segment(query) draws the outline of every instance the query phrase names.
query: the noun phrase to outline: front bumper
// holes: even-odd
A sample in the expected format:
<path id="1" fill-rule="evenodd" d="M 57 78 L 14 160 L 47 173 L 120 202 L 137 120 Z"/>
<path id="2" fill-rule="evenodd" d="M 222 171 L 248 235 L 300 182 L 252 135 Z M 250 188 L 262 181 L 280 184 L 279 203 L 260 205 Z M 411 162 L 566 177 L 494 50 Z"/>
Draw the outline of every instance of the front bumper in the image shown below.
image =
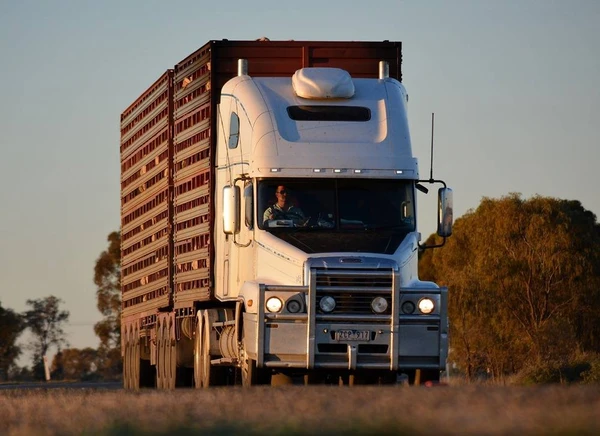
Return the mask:
<path id="1" fill-rule="evenodd" d="M 260 285 L 258 313 L 244 313 L 245 347 L 248 356 L 256 361 L 258 367 L 278 368 L 356 370 L 389 370 L 394 371 L 414 369 L 445 369 L 448 346 L 447 303 L 447 288 L 399 289 L 397 275 L 394 274 L 391 296 L 391 313 L 383 315 L 369 314 L 322 314 L 316 312 L 317 284 L 315 273 L 311 272 L 310 286 L 274 286 Z M 265 295 L 306 293 L 307 312 L 298 314 L 274 313 L 265 312 Z M 403 314 L 400 310 L 402 302 L 408 299 L 418 299 L 424 296 L 434 299 L 439 305 L 437 313 L 429 315 Z M 360 340 L 336 338 L 336 331 L 367 332 Z"/>

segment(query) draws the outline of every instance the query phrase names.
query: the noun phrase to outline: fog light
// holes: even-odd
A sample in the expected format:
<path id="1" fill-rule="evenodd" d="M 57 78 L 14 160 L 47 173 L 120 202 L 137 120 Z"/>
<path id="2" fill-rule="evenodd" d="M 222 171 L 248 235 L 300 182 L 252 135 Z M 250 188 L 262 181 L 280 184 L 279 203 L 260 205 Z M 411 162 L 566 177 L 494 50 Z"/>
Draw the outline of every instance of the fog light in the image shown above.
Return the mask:
<path id="1" fill-rule="evenodd" d="M 388 307 L 388 303 L 386 299 L 380 296 L 378 296 L 373 299 L 371 303 L 371 307 L 373 311 L 374 312 L 380 314 L 385 312 L 386 311 Z"/>
<path id="2" fill-rule="evenodd" d="M 298 313 L 301 309 L 301 303 L 298 301 L 294 299 L 290 300 L 289 300 L 286 305 L 287 311 L 291 313 Z"/>
<path id="3" fill-rule="evenodd" d="M 415 305 L 414 303 L 410 301 L 407 301 L 402 304 L 402 312 L 406 314 L 410 314 L 414 313 L 415 309 Z"/>
<path id="4" fill-rule="evenodd" d="M 434 308 L 434 303 L 431 299 L 427 298 L 424 298 L 419 301 L 418 306 L 420 311 L 424 314 L 429 314 L 433 312 Z"/>
<path id="5" fill-rule="evenodd" d="M 319 304 L 320 309 L 324 312 L 329 313 L 333 311 L 336 305 L 335 299 L 333 297 L 329 296 L 325 296 L 320 299 Z"/>
<path id="6" fill-rule="evenodd" d="M 281 311 L 283 305 L 281 300 L 279 298 L 275 297 L 270 297 L 266 302 L 266 307 L 268 311 L 272 313 L 279 312 Z"/>

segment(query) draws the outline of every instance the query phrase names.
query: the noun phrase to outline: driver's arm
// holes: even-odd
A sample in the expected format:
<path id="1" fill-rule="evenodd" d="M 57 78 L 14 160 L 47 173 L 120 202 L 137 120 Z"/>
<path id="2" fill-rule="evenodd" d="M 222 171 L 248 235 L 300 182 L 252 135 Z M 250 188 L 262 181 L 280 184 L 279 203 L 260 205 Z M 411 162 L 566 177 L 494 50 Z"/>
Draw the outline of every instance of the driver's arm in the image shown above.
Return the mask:
<path id="1" fill-rule="evenodd" d="M 267 221 L 271 219 L 272 219 L 271 216 L 273 213 L 272 207 L 268 207 L 265 211 L 263 215 L 263 224 Z"/>

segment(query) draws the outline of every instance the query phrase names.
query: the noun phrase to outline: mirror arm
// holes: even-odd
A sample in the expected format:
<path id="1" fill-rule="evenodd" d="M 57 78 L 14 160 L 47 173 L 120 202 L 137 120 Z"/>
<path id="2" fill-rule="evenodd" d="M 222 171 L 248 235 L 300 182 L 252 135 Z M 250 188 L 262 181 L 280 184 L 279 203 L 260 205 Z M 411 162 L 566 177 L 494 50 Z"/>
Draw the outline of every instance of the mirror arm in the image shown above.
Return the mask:
<path id="1" fill-rule="evenodd" d="M 427 245 L 421 245 L 420 241 L 418 244 L 419 249 L 423 250 L 437 248 L 444 246 L 446 242 L 447 237 L 444 236 L 441 244 Z"/>
<path id="2" fill-rule="evenodd" d="M 446 183 L 442 180 L 432 179 L 420 179 L 415 182 L 420 183 L 422 183 L 420 182 L 432 184 L 437 183 L 441 183 L 445 189 L 447 187 Z"/>
<path id="3" fill-rule="evenodd" d="M 244 247 L 248 247 L 252 242 L 252 238 L 245 244 L 240 243 L 236 241 L 236 233 L 234 233 L 233 236 L 233 242 L 236 246 L 244 248 Z M 237 186 L 235 185 L 240 181 L 250 180 L 252 179 L 246 175 L 248 174 L 240 174 L 240 177 L 235 178 L 233 182 L 233 186 Z M 239 206 L 241 211 L 241 197 L 240 199 L 240 204 Z M 240 225 L 240 229 L 242 225 L 242 223 L 241 222 Z M 241 213 L 240 215 L 240 221 L 241 219 Z"/>

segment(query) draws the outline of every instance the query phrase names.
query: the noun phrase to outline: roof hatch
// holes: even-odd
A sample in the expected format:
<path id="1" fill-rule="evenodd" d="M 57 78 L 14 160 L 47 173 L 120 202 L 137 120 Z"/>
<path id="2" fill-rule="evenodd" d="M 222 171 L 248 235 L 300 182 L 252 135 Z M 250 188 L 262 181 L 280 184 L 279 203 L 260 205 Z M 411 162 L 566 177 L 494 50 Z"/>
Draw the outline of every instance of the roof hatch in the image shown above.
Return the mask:
<path id="1" fill-rule="evenodd" d="M 293 76 L 292 81 L 293 88 L 297 96 L 306 99 L 330 99 L 351 98 L 355 91 L 354 84 L 350 75 L 347 71 L 337 68 L 316 68 L 303 68 L 296 71 Z"/>

